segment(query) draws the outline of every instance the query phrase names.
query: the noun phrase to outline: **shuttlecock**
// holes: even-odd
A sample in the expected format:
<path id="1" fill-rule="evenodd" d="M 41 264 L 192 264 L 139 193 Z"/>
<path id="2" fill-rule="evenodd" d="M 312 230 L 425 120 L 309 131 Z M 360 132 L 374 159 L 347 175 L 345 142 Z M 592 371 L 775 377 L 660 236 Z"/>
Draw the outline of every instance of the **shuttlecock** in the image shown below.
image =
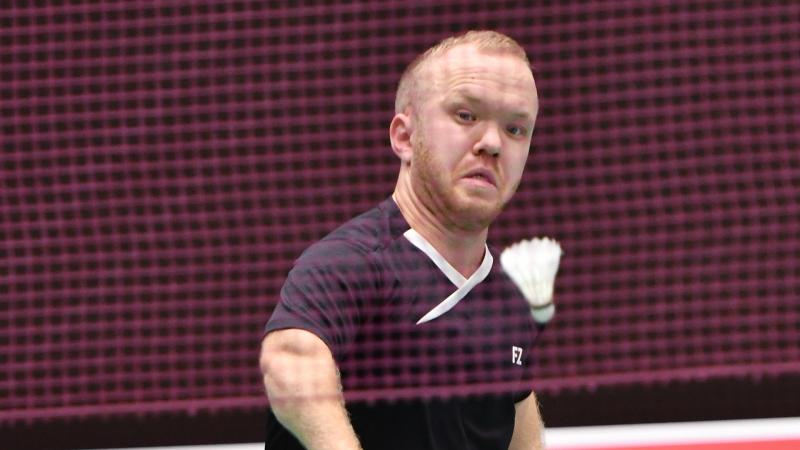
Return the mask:
<path id="1" fill-rule="evenodd" d="M 540 323 L 546 323 L 553 317 L 555 310 L 553 299 L 554 283 L 561 257 L 563 253 L 559 243 L 549 238 L 533 238 L 529 240 L 524 240 L 507 247 L 500 255 L 501 266 L 521 291 L 531 307 L 531 312 L 535 320 Z"/>

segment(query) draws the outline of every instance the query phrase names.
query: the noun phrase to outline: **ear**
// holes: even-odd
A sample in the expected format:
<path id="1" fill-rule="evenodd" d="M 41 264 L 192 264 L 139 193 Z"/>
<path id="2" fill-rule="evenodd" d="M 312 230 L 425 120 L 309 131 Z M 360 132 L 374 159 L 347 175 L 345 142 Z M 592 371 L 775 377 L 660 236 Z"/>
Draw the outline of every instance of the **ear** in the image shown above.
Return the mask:
<path id="1" fill-rule="evenodd" d="M 411 160 L 413 152 L 413 146 L 411 142 L 411 138 L 413 133 L 413 122 L 409 114 L 401 113 L 397 113 L 393 118 L 391 122 L 389 132 L 392 148 L 394 152 L 400 159 L 403 164 L 408 164 Z"/>

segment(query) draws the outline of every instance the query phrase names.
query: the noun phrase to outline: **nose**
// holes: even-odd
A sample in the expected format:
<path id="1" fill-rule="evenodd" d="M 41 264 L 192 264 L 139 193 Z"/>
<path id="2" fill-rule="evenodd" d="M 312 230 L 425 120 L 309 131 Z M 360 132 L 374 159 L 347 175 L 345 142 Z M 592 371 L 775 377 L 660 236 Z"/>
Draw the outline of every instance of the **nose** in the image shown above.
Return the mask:
<path id="1" fill-rule="evenodd" d="M 495 157 L 499 155 L 502 147 L 502 143 L 500 131 L 498 125 L 490 122 L 485 122 L 479 139 L 476 143 L 473 149 L 475 154 L 485 153 L 491 156 Z"/>

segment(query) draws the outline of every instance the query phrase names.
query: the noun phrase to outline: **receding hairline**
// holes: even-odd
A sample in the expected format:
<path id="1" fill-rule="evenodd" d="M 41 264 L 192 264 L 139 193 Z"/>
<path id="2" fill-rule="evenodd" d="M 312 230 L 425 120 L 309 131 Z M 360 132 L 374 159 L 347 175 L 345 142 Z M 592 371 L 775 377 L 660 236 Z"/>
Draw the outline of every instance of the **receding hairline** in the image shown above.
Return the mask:
<path id="1" fill-rule="evenodd" d="M 488 30 L 473 30 L 457 35 L 446 38 L 419 55 L 410 63 L 401 76 L 398 86 L 395 102 L 395 113 L 402 113 L 413 101 L 415 96 L 420 94 L 420 72 L 432 62 L 441 57 L 454 48 L 461 46 L 471 45 L 478 50 L 493 54 L 504 54 L 516 57 L 522 61 L 530 68 L 530 62 L 524 49 L 512 38 L 499 32 Z"/>

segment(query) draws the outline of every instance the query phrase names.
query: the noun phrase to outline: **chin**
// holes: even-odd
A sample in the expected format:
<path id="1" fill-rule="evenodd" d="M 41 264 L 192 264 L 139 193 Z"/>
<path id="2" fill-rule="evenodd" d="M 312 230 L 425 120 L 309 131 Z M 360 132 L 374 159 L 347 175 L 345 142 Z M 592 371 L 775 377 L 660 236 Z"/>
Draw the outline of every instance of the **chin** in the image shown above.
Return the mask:
<path id="1" fill-rule="evenodd" d="M 474 196 L 460 196 L 456 202 L 454 210 L 460 216 L 458 222 L 461 227 L 473 231 L 487 229 L 502 210 L 503 206 L 502 202 Z"/>

